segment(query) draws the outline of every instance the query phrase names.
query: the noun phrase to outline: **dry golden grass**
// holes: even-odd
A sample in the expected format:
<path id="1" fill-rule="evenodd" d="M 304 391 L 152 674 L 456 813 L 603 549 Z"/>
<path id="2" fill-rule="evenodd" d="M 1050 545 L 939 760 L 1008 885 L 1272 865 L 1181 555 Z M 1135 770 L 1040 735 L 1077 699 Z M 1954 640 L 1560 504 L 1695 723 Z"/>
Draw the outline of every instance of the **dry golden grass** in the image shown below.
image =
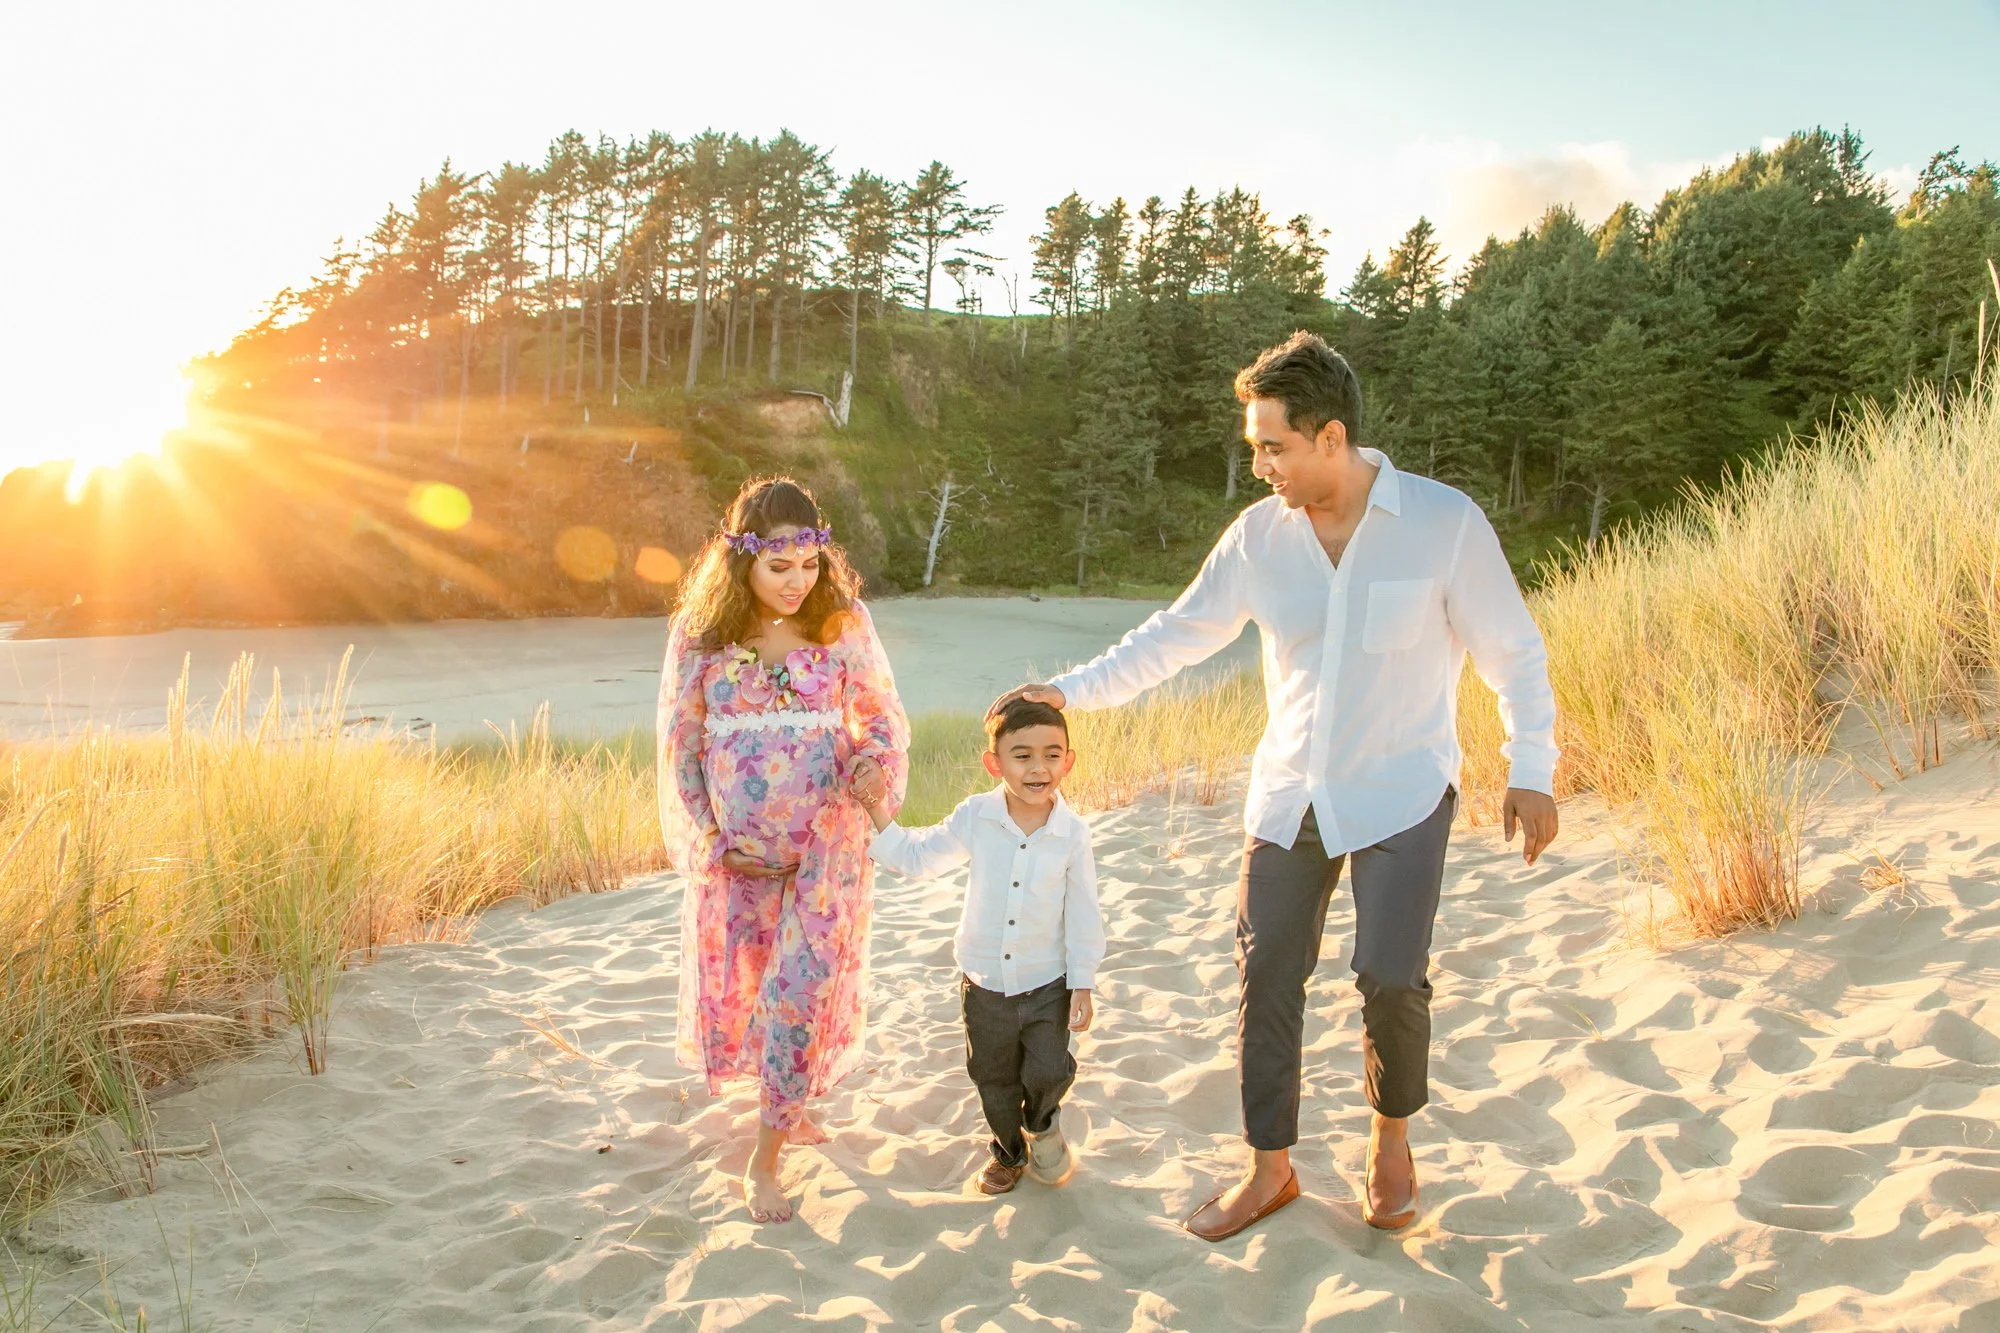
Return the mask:
<path id="1" fill-rule="evenodd" d="M 1675 916 L 1643 931 L 1650 938 L 1717 934 L 1797 916 L 1799 835 L 1812 795 L 1812 761 L 1828 752 L 1836 720 L 1851 707 L 1869 719 L 1878 747 L 1852 759 L 1889 780 L 1939 763 L 1945 722 L 1957 720 L 1988 736 L 2000 669 L 2000 395 L 1991 381 L 1949 399 L 1919 388 L 1891 409 L 1862 409 L 1810 448 L 1798 448 L 1611 540 L 1547 578 L 1530 603 L 1547 641 L 1559 713 L 1558 795 L 1589 789 L 1638 812 L 1645 837 L 1638 864 L 1674 901 Z M 1468 806 L 1476 818 L 1492 818 L 1504 776 L 1493 696 L 1468 673 L 1460 692 Z"/>
<path id="2" fill-rule="evenodd" d="M 612 887 L 629 873 L 659 864 L 650 749 L 628 747 L 564 751 L 540 727 L 495 747 L 448 751 L 384 738 L 342 740 L 340 681 L 319 702 L 288 710 L 276 691 L 259 717 L 247 716 L 252 663 L 241 661 L 212 720 L 191 726 L 178 697 L 167 733 L 149 737 L 100 733 L 0 749 L 0 1216 L 19 1211 L 105 1152 L 93 1125 L 108 1116 L 141 1148 L 149 1141 L 141 1091 L 282 1023 L 299 1034 L 304 1064 L 323 1069 L 333 986 L 346 963 L 387 943 L 447 935 L 480 908 L 513 895 L 544 901 L 569 891 Z"/>

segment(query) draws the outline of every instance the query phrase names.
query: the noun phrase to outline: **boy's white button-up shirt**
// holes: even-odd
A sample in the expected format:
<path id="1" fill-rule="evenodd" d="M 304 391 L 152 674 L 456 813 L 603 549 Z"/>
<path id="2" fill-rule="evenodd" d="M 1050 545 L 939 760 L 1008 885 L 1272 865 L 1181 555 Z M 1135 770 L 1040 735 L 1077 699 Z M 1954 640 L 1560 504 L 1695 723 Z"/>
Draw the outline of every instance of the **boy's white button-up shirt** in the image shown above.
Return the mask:
<path id="1" fill-rule="evenodd" d="M 1273 496 L 1247 507 L 1223 535 L 1184 594 L 1094 660 L 1053 679 L 1072 708 L 1095 709 L 1119 705 L 1230 644 L 1251 620 L 1259 626 L 1268 722 L 1253 760 L 1244 820 L 1251 836 L 1290 848 L 1310 807 L 1327 851 L 1337 855 L 1373 845 L 1424 820 L 1459 776 L 1462 759 L 1455 726 L 1458 682 L 1468 649 L 1478 674 L 1498 695 L 1512 786 L 1553 794 L 1555 708 L 1543 643 L 1488 519 L 1465 494 L 1429 478 L 1398 472 L 1378 450 L 1361 450 L 1379 469 L 1360 523 L 1335 567 L 1305 514 Z"/>
<path id="2" fill-rule="evenodd" d="M 1095 972 L 1105 953 L 1105 934 L 1098 904 L 1090 830 L 1058 794 L 1044 825 L 1024 835 L 1008 812 L 1004 786 L 967 798 L 940 824 L 913 830 L 891 823 L 871 843 L 870 854 L 878 864 L 910 878 L 935 876 L 970 861 L 969 883 L 954 950 L 959 967 L 978 986 L 1009 995 L 1021 994 L 1065 976 L 1070 989 L 1094 989 Z"/>

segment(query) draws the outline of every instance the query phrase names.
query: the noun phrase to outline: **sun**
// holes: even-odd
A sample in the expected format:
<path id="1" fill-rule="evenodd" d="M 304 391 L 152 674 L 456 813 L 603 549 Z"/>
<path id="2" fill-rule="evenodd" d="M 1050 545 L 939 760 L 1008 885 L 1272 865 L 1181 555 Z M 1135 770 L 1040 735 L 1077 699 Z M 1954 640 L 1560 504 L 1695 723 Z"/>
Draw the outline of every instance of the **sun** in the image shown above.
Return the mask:
<path id="1" fill-rule="evenodd" d="M 78 403 L 72 411 L 37 424 L 41 426 L 11 440 L 0 439 L 0 476 L 14 468 L 63 461 L 71 465 L 65 493 L 73 504 L 81 498 L 95 472 L 119 467 L 134 457 L 160 454 L 167 436 L 188 426 L 187 407 L 190 384 L 172 368 L 122 379 L 115 391 Z"/>

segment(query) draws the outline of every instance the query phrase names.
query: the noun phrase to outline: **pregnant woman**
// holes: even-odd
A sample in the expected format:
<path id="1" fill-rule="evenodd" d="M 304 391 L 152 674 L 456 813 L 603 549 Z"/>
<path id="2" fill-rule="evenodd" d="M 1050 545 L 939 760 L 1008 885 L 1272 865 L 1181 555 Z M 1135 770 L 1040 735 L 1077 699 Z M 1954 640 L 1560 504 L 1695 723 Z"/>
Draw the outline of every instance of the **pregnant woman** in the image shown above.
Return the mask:
<path id="1" fill-rule="evenodd" d="M 777 1174 L 783 1143 L 823 1140 L 805 1107 L 848 1073 L 861 1045 L 872 890 L 871 822 L 848 794 L 847 776 L 858 758 L 874 759 L 890 775 L 886 804 L 899 805 L 907 778 L 908 725 L 869 614 L 856 595 L 858 582 L 809 492 L 789 478 L 748 482 L 731 505 L 724 527 L 698 556 L 670 625 L 658 714 L 660 806 L 669 856 L 685 877 L 677 1048 L 682 1062 L 705 1073 L 713 1094 L 731 1077 L 755 1075 L 761 1084 L 759 1134 L 742 1181 L 752 1219 L 780 1223 L 792 1215 Z"/>

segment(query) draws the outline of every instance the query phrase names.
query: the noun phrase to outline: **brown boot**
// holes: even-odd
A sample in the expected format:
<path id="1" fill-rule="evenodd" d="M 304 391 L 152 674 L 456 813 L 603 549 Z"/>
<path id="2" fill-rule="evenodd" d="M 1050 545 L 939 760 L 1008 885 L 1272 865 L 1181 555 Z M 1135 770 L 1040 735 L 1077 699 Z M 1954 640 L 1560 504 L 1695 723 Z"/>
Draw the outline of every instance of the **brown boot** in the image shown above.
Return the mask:
<path id="1" fill-rule="evenodd" d="M 989 1157 L 988 1162 L 974 1182 L 981 1193 L 991 1196 L 1001 1195 L 1011 1191 L 1015 1187 L 1025 1170 L 1025 1163 L 1009 1166 Z"/>

